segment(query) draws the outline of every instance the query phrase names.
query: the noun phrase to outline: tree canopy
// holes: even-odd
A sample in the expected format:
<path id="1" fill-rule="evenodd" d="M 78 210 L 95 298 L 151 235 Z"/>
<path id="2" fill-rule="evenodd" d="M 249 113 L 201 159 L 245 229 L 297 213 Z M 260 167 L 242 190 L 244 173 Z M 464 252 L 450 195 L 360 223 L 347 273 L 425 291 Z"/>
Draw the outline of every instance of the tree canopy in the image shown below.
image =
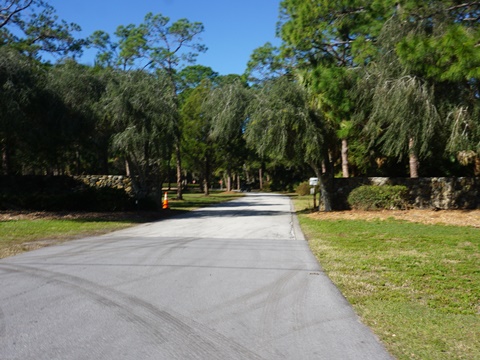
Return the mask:
<path id="1" fill-rule="evenodd" d="M 74 34 L 81 31 L 80 25 L 73 23 L 69 23 L 64 20 L 59 19 L 53 6 L 46 1 L 42 0 L 4 0 L 0 2 L 0 45 L 10 45 L 31 56 L 39 56 L 45 52 L 66 56 L 68 55 L 73 56 L 80 54 L 83 46 L 87 43 L 84 39 L 76 39 Z"/>
<path id="2" fill-rule="evenodd" d="M 187 181 L 202 181 L 204 193 L 221 179 L 231 191 L 235 177 L 238 183 L 279 184 L 278 191 L 313 176 L 320 177 L 324 210 L 332 209 L 332 182 L 335 177 L 384 175 L 389 176 L 455 176 L 480 174 L 480 2 L 391 0 L 360 1 L 286 0 L 281 1 L 277 32 L 282 41 L 278 48 L 268 42 L 253 51 L 243 74 L 220 75 L 213 69 L 195 62 L 198 55 L 207 50 L 200 38 L 205 29 L 202 23 L 181 19 L 173 22 L 165 15 L 148 13 L 140 24 L 120 24 L 112 35 L 99 29 L 86 39 L 77 39 L 80 26 L 58 18 L 54 8 L 45 0 L 6 0 L 0 3 L 0 132 L 1 168 L 3 174 L 74 174 L 91 172 L 128 173 L 135 179 L 138 192 L 159 199 L 163 182 L 175 166 L 179 199 Z M 98 50 L 94 66 L 80 65 L 78 57 L 86 46 Z M 57 61 L 53 64 L 43 59 L 46 53 L 55 54 Z"/>

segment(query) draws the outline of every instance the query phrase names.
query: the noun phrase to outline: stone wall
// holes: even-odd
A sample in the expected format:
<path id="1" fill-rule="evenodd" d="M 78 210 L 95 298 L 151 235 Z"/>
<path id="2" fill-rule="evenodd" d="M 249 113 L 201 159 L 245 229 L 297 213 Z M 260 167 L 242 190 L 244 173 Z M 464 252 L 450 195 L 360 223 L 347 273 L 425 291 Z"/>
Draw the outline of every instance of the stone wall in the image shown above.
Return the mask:
<path id="1" fill-rule="evenodd" d="M 422 209 L 476 209 L 480 208 L 480 178 L 461 177 L 457 178 L 436 177 L 426 178 L 390 178 L 374 177 L 370 178 L 334 178 L 334 208 L 340 210 L 349 208 L 347 200 L 349 194 L 353 189 L 362 185 L 405 185 L 409 190 L 409 202 L 412 207 Z"/>
<path id="2" fill-rule="evenodd" d="M 126 176 L 118 175 L 81 175 L 79 176 L 73 176 L 74 179 L 81 181 L 87 185 L 92 187 L 99 188 L 107 187 L 117 189 L 123 189 L 129 195 L 134 196 L 134 190 L 131 178 Z"/>

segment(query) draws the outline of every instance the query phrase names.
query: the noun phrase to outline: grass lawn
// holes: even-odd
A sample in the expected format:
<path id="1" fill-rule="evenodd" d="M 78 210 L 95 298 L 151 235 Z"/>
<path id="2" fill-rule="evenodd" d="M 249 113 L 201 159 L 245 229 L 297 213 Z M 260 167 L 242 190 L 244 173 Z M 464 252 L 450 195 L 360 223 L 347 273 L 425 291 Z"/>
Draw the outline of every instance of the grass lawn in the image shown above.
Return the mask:
<path id="1" fill-rule="evenodd" d="M 361 318 L 380 338 L 391 353 L 398 359 L 480 359 L 480 229 L 471 227 L 436 225 L 428 225 L 391 219 L 385 220 L 315 220 L 305 213 L 299 215 L 301 226 L 309 241 L 310 246 L 325 271 L 354 307 Z M 300 198 L 297 209 L 304 208 Z"/>
<path id="2" fill-rule="evenodd" d="M 5 217 L 0 222 L 0 258 L 6 257 L 45 246 L 76 238 L 106 233 L 135 225 L 139 223 L 162 219 L 180 212 L 188 211 L 198 208 L 230 200 L 243 195 L 236 193 L 228 193 L 214 192 L 206 198 L 203 194 L 193 193 L 185 193 L 183 201 L 173 200 L 174 196 L 173 191 L 169 196 L 169 210 L 162 210 L 154 213 L 150 212 L 146 213 L 139 212 L 125 213 L 91 213 L 57 214 L 48 213 L 31 216 L 25 214 L 19 219 L 12 216 L 11 220 Z"/>
<path id="3" fill-rule="evenodd" d="M 175 200 L 176 194 L 175 192 L 169 192 L 168 198 L 170 208 L 174 211 L 180 211 L 184 210 L 189 211 L 198 208 L 220 203 L 232 200 L 236 198 L 244 196 L 244 194 L 235 192 L 231 192 L 211 191 L 209 196 L 205 196 L 199 193 L 183 193 L 184 200 Z"/>
<path id="4" fill-rule="evenodd" d="M 66 240 L 90 235 L 101 234 L 120 229 L 134 225 L 127 220 L 123 221 L 114 221 L 91 218 L 88 219 L 46 219 L 24 220 L 9 220 L 0 222 L 0 258 L 11 256 L 19 253 L 62 242 Z"/>

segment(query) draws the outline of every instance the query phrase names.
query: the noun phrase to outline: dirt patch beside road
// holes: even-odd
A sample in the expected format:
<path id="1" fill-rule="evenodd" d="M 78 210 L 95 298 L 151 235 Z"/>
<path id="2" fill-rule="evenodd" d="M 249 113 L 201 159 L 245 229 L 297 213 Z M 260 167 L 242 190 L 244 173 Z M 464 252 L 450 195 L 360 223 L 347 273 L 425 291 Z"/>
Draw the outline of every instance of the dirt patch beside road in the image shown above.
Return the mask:
<path id="1" fill-rule="evenodd" d="M 427 224 L 438 224 L 462 226 L 466 226 L 480 228 L 480 210 L 441 210 L 437 211 L 431 210 L 393 210 L 371 211 L 347 210 L 348 211 L 316 212 L 308 215 L 309 217 L 317 219 L 357 219 L 364 220 L 387 219 L 391 218 L 408 221 Z M 110 212 L 106 213 L 90 212 L 32 212 L 20 211 L 12 212 L 2 211 L 0 214 L 0 221 L 17 220 L 56 219 L 77 219 L 81 220 L 94 219 L 109 221 L 128 221 L 141 222 L 158 220 L 165 217 L 165 214 L 161 212 Z"/>
<path id="2" fill-rule="evenodd" d="M 313 213 L 307 216 L 315 219 L 336 220 L 340 219 L 351 220 L 372 220 L 379 219 L 383 220 L 391 218 L 419 223 L 430 224 L 438 224 L 473 227 L 480 228 L 480 210 L 441 210 L 437 211 L 431 210 L 394 210 L 368 211 L 350 210 L 348 211 L 318 212 Z"/>
<path id="3" fill-rule="evenodd" d="M 58 220 L 62 219 L 67 220 L 93 220 L 93 219 L 101 221 L 125 221 L 140 222 L 153 221 L 165 218 L 167 214 L 161 211 L 143 212 L 59 212 L 37 211 L 32 212 L 30 211 L 0 211 L 0 221 L 19 220 L 36 220 L 41 219 L 54 220 Z"/>

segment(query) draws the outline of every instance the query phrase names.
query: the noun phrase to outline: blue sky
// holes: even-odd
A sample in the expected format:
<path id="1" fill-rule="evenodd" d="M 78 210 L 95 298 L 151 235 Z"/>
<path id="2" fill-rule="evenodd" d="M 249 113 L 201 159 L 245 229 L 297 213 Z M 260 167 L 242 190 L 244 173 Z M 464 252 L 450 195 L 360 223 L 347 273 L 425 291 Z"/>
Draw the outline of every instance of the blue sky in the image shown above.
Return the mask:
<path id="1" fill-rule="evenodd" d="M 198 57 L 197 64 L 208 66 L 222 75 L 243 73 L 252 51 L 268 41 L 276 45 L 280 45 L 280 40 L 275 37 L 276 24 L 278 20 L 280 0 L 135 0 L 49 0 L 50 4 L 54 6 L 59 17 L 69 22 L 75 22 L 82 27 L 81 37 L 85 37 L 97 30 L 103 30 L 112 35 L 119 25 L 137 24 L 141 23 L 148 12 L 167 16 L 173 21 L 184 17 L 193 22 L 202 22 L 205 27 L 205 31 L 201 36 L 204 44 L 208 47 L 208 51 Z M 93 64 L 93 51 L 86 51 L 83 58 L 79 61 L 89 64 Z"/>

